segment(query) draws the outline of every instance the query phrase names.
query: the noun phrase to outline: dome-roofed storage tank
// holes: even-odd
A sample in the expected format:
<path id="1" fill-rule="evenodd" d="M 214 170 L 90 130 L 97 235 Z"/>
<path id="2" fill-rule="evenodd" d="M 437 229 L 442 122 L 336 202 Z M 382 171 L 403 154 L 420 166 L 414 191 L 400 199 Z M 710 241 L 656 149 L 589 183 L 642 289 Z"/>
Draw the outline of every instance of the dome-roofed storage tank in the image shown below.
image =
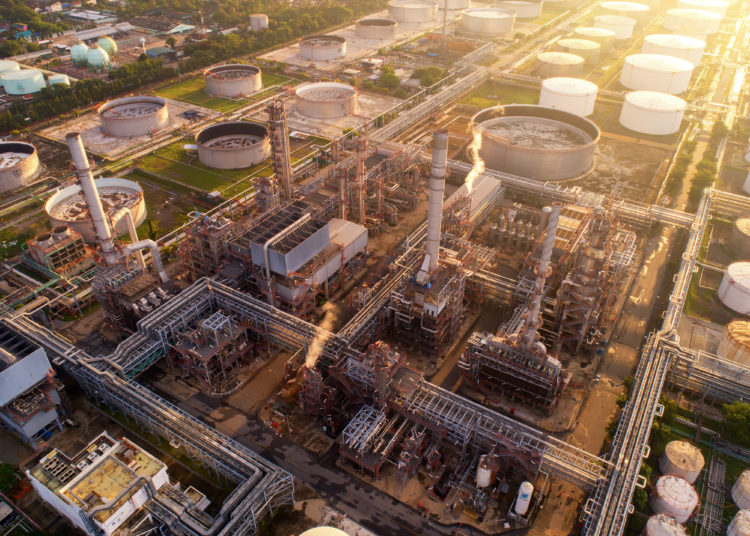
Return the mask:
<path id="1" fill-rule="evenodd" d="M 727 528 L 727 536 L 750 536 L 750 510 L 739 510 Z"/>
<path id="2" fill-rule="evenodd" d="M 105 51 L 111 59 L 118 56 L 118 46 L 114 39 L 108 36 L 104 36 L 97 41 L 97 45 Z"/>
<path id="3" fill-rule="evenodd" d="M 424 23 L 433 21 L 436 16 L 438 8 L 438 2 L 430 0 L 391 0 L 388 4 L 389 17 L 394 19 L 401 23 Z"/>
<path id="4" fill-rule="evenodd" d="M 54 89 L 54 86 L 59 84 L 60 85 L 71 86 L 69 76 L 65 74 L 55 74 L 49 76 L 48 79 L 49 86 Z"/>
<path id="5" fill-rule="evenodd" d="M 302 38 L 299 47 L 299 54 L 302 58 L 315 61 L 329 61 L 341 58 L 346 55 L 347 47 L 346 38 L 336 35 L 316 35 Z"/>
<path id="6" fill-rule="evenodd" d="M 677 8 L 691 9 L 695 9 L 713 12 L 718 14 L 722 17 L 724 17 L 729 6 L 729 2 L 722 0 L 678 0 Z"/>
<path id="7" fill-rule="evenodd" d="M 579 27 L 574 30 L 573 34 L 575 37 L 592 41 L 599 43 L 602 52 L 608 52 L 613 46 L 615 38 L 615 33 L 611 30 L 603 28 L 591 27 Z"/>
<path id="8" fill-rule="evenodd" d="M 750 469 L 745 469 L 731 488 L 731 496 L 733 501 L 738 508 L 742 510 L 746 510 L 750 509 Z"/>
<path id="9" fill-rule="evenodd" d="M 71 48 L 71 58 L 74 65 L 78 66 L 82 66 L 88 64 L 88 54 L 89 48 L 86 44 L 79 40 Z"/>
<path id="10" fill-rule="evenodd" d="M 574 54 L 563 52 L 543 52 L 537 55 L 535 71 L 538 77 L 542 78 L 559 77 L 568 77 L 577 78 L 581 76 L 583 70 L 584 60 L 581 56 Z"/>
<path id="11" fill-rule="evenodd" d="M 675 519 L 665 514 L 658 514 L 650 517 L 647 522 L 643 535 L 646 536 L 688 536 L 689 534 L 686 528 L 675 520 Z"/>
<path id="12" fill-rule="evenodd" d="M 514 12 L 506 9 L 492 8 L 473 8 L 465 10 L 462 14 L 461 23 L 461 29 L 466 32 L 486 36 L 502 35 L 513 31 L 516 16 Z"/>
<path id="13" fill-rule="evenodd" d="M 601 47 L 597 42 L 585 39 L 575 38 L 564 38 L 557 41 L 557 46 L 561 51 L 571 53 L 579 56 L 584 59 L 585 64 L 596 64 L 599 59 Z"/>
<path id="14" fill-rule="evenodd" d="M 205 90 L 210 95 L 221 97 L 235 98 L 250 95 L 258 91 L 262 88 L 262 77 L 260 68 L 252 65 L 242 64 L 226 64 L 209 68 L 203 71 L 206 85 Z"/>
<path id="15" fill-rule="evenodd" d="M 564 111 L 585 117 L 593 113 L 598 90 L 597 85 L 587 80 L 577 78 L 556 77 L 543 80 L 540 94 L 539 105 Z"/>
<path id="16" fill-rule="evenodd" d="M 270 152 L 269 132 L 265 126 L 247 121 L 234 121 L 214 124 L 203 129 L 196 137 L 198 156 L 200 161 L 207 166 L 219 169 L 235 169 L 248 168 L 264 161 L 268 156 Z"/>
<path id="17" fill-rule="evenodd" d="M 263 29 L 268 28 L 269 20 L 267 14 L 251 14 L 249 17 L 249 23 L 251 31 L 259 31 Z"/>
<path id="18" fill-rule="evenodd" d="M 637 21 L 631 17 L 612 15 L 603 15 L 594 17 L 594 27 L 611 30 L 615 35 L 615 40 L 626 40 L 632 37 L 635 25 Z"/>
<path id="19" fill-rule="evenodd" d="M 348 536 L 346 532 L 337 528 L 328 526 L 321 526 L 323 527 L 318 527 L 307 530 L 299 536 Z"/>
<path id="20" fill-rule="evenodd" d="M 440 9 L 455 10 L 462 10 L 470 7 L 470 0 L 437 0 Z"/>
<path id="21" fill-rule="evenodd" d="M 744 261 L 731 263 L 727 268 L 718 289 L 718 296 L 724 305 L 736 312 L 743 314 L 750 314 L 750 262 Z"/>
<path id="22" fill-rule="evenodd" d="M 585 174 L 593 167 L 595 150 L 601 133 L 594 123 L 578 115 L 544 106 L 515 104 L 488 108 L 477 113 L 471 121 L 472 132 L 481 132 L 482 142 L 479 153 L 488 168 L 540 181 L 569 179 Z"/>
<path id="23" fill-rule="evenodd" d="M 543 5 L 543 1 L 539 1 L 509 0 L 504 0 L 495 4 L 496 7 L 514 12 L 517 19 L 530 19 L 539 17 L 541 14 Z"/>
<path id="24" fill-rule="evenodd" d="M 111 65 L 110 58 L 106 51 L 97 45 L 95 45 L 87 51 L 87 63 L 92 70 L 97 72 L 101 71 L 105 71 L 109 69 Z"/>
<path id="25" fill-rule="evenodd" d="M 301 114 L 309 117 L 323 119 L 333 119 L 355 114 L 357 107 L 357 89 L 351 85 L 334 82 L 302 83 L 295 91 L 296 111 Z"/>
<path id="26" fill-rule="evenodd" d="M 704 457 L 699 448 L 686 441 L 676 440 L 668 443 L 662 456 L 659 461 L 659 465 L 660 471 L 664 474 L 673 474 L 681 477 L 691 484 L 694 484 L 705 464 Z"/>
<path id="27" fill-rule="evenodd" d="M 20 71 L 20 66 L 17 62 L 10 60 L 0 60 L 0 87 L 3 87 L 2 78 L 2 74 L 15 71 Z"/>
<path id="28" fill-rule="evenodd" d="M 150 96 L 136 96 L 121 98 L 106 102 L 97 109 L 102 129 L 106 134 L 117 137 L 128 137 L 151 134 L 165 128 L 169 123 L 169 114 L 166 100 L 160 97 Z"/>
<path id="29" fill-rule="evenodd" d="M 623 16 L 631 18 L 637 21 L 637 23 L 642 23 L 646 21 L 649 15 L 651 9 L 648 5 L 640 3 L 614 0 L 610 1 L 601 2 L 599 6 L 603 13 L 607 15 Z"/>
<path id="30" fill-rule="evenodd" d="M 4 192 L 16 189 L 26 185 L 32 182 L 39 176 L 41 169 L 36 149 L 33 145 L 25 142 L 11 141 L 0 142 L 0 192 Z"/>
<path id="31" fill-rule="evenodd" d="M 663 24 L 664 28 L 677 34 L 689 36 L 703 39 L 707 36 L 718 32 L 721 20 L 721 15 L 709 11 L 693 9 L 671 9 L 666 12 Z"/>
<path id="32" fill-rule="evenodd" d="M 80 233 L 86 243 L 93 244 L 97 242 L 88 207 L 84 198 L 79 183 L 64 188 L 53 195 L 46 201 L 45 206 L 52 227 L 67 226 Z M 100 197 L 105 212 L 110 220 L 122 208 L 128 208 L 136 227 L 145 221 L 147 213 L 141 185 L 133 181 L 121 178 L 102 178 L 94 181 Z M 128 231 L 126 218 L 121 218 L 116 225 L 116 234 L 121 235 Z"/>
<path id="33" fill-rule="evenodd" d="M 699 502 L 699 498 L 698 494 L 692 485 L 684 479 L 675 475 L 663 475 L 657 481 L 654 487 L 649 503 L 653 512 L 666 514 L 672 516 L 678 523 L 685 523 L 693 513 Z"/>
<path id="34" fill-rule="evenodd" d="M 746 367 L 750 367 L 750 322 L 737 319 L 730 322 L 722 339 L 717 350 L 717 354 L 724 359 L 734 362 Z"/>
<path id="35" fill-rule="evenodd" d="M 386 18 L 365 18 L 356 22 L 356 36 L 365 39 L 375 39 L 379 40 L 395 38 L 398 21 Z"/>
<path id="36" fill-rule="evenodd" d="M 670 94 L 651 91 L 636 91 L 627 93 L 624 99 L 619 120 L 620 124 L 629 129 L 643 134 L 660 135 L 672 134 L 678 131 L 682 121 L 687 104 L 685 100 Z"/>
<path id="37" fill-rule="evenodd" d="M 738 218 L 734 221 L 732 231 L 728 241 L 728 250 L 732 252 L 737 258 L 741 258 L 750 259 L 750 215 Z"/>
<path id="38" fill-rule="evenodd" d="M 8 71 L 0 75 L 0 79 L 7 95 L 24 95 L 36 93 L 47 86 L 42 71 L 35 69 L 25 69 L 16 71 Z"/>
<path id="39" fill-rule="evenodd" d="M 645 36 L 641 52 L 647 54 L 657 54 L 670 56 L 685 59 L 695 66 L 699 64 L 702 58 L 706 45 L 705 41 L 692 37 L 674 34 L 653 34 Z"/>
<path id="40" fill-rule="evenodd" d="M 634 54 L 626 57 L 620 77 L 620 84 L 629 89 L 654 91 L 672 94 L 680 94 L 685 92 L 688 88 L 694 67 L 689 61 L 675 57 L 656 54 Z"/>

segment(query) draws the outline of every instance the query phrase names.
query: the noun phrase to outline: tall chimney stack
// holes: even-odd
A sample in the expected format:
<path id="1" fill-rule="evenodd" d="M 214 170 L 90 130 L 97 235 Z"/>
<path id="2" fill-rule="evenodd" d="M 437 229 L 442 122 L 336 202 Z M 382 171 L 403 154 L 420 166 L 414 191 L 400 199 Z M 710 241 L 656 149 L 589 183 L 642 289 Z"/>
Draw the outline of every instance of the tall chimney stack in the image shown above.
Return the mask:
<path id="1" fill-rule="evenodd" d="M 433 138 L 433 147 L 429 185 L 429 193 L 426 240 L 426 253 L 429 257 L 428 271 L 434 273 L 438 266 L 444 191 L 447 162 L 448 132 L 444 128 L 434 131 Z"/>

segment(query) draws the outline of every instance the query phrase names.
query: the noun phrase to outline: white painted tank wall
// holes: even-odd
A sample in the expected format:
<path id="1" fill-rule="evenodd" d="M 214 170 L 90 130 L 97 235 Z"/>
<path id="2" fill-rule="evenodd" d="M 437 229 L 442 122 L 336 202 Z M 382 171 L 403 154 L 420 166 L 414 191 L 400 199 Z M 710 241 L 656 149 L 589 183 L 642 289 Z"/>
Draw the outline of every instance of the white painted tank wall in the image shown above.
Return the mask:
<path id="1" fill-rule="evenodd" d="M 718 291 L 718 296 L 722 303 L 734 311 L 743 314 L 750 314 L 750 262 L 735 262 L 728 266 L 720 284 Z"/>
<path id="2" fill-rule="evenodd" d="M 679 0 L 677 6 L 678 8 L 703 10 L 713 12 L 718 14 L 722 17 L 724 17 L 729 6 L 729 3 L 723 0 Z"/>
<path id="3" fill-rule="evenodd" d="M 338 59 L 346 56 L 347 44 L 345 40 L 341 41 L 333 40 L 329 43 L 323 44 L 316 39 L 304 39 L 300 42 L 299 49 L 299 54 L 302 58 L 315 61 L 329 61 Z"/>
<path id="4" fill-rule="evenodd" d="M 648 18 L 651 10 L 649 6 L 641 3 L 615 0 L 602 2 L 599 5 L 602 12 L 607 15 L 622 16 L 634 19 L 639 23 L 645 22 Z"/>
<path id="5" fill-rule="evenodd" d="M 321 82 L 304 84 L 298 87 L 295 93 L 296 97 L 295 103 L 297 112 L 308 117 L 323 119 L 330 119 L 342 117 L 356 113 L 357 105 L 357 89 L 346 84 L 331 82 Z M 329 89 L 341 91 L 339 96 L 331 97 L 315 95 L 316 90 L 325 91 Z"/>
<path id="6" fill-rule="evenodd" d="M 701 61 L 705 50 L 706 45 L 705 41 L 691 37 L 672 34 L 653 34 L 645 37 L 642 46 L 641 52 L 647 54 L 655 54 L 666 55 L 683 59 L 688 61 L 696 67 Z"/>
<path id="7" fill-rule="evenodd" d="M 583 116 L 587 116 L 593 113 L 598 90 L 596 84 L 582 79 L 559 77 L 543 80 L 538 105 L 557 109 Z"/>
<path id="8" fill-rule="evenodd" d="M 239 65 L 224 65 L 208 69 L 204 71 L 205 81 L 205 90 L 210 95 L 221 97 L 233 98 L 250 95 L 262 89 L 262 76 L 260 68 L 241 64 Z M 231 73 L 238 73 L 233 77 L 221 77 L 221 73 Z"/>
<path id="9" fill-rule="evenodd" d="M 581 76 L 585 60 L 581 57 L 577 55 L 564 52 L 543 52 L 538 55 L 536 61 L 536 73 L 540 78 L 561 77 L 568 77 L 577 78 Z"/>
<path id="10" fill-rule="evenodd" d="M 17 153 L 22 151 L 13 150 L 15 146 L 23 147 L 24 153 L 28 151 L 28 156 L 14 165 L 0 168 L 0 192 L 4 192 L 20 188 L 34 181 L 42 171 L 36 149 L 33 145 L 23 142 L 9 142 L 5 143 L 0 143 L 0 152 Z M 2 156 L 0 153 L 0 160 Z"/>
<path id="11" fill-rule="evenodd" d="M 461 28 L 464 32 L 489 36 L 507 34 L 513 31 L 516 16 L 514 12 L 506 9 L 490 8 L 474 8 L 466 10 L 462 13 L 461 24 Z"/>
<path id="12" fill-rule="evenodd" d="M 35 93 L 46 87 L 43 72 L 37 69 L 24 69 L 16 71 L 7 71 L 0 76 L 5 92 L 9 95 L 23 95 Z"/>
<path id="13" fill-rule="evenodd" d="M 727 528 L 727 536 L 750 536 L 750 510 L 739 510 Z"/>
<path id="14" fill-rule="evenodd" d="M 678 131 L 683 118 L 686 106 L 686 102 L 678 97 L 664 93 L 648 91 L 637 91 L 628 93 L 623 101 L 619 121 L 621 125 L 629 129 L 643 134 L 660 135 L 672 134 Z"/>
<path id="15" fill-rule="evenodd" d="M 397 21 L 390 19 L 382 19 L 372 18 L 370 19 L 362 19 L 356 23 L 356 27 L 355 31 L 357 36 L 363 39 L 374 39 L 378 40 L 391 39 L 395 38 L 397 26 Z M 368 24 L 367 20 L 374 21 L 382 21 L 384 24 Z M 385 24 L 388 22 L 393 24 Z"/>
<path id="16" fill-rule="evenodd" d="M 541 14 L 543 6 L 543 1 L 533 2 L 534 1 L 512 0 L 505 0 L 495 4 L 496 7 L 512 11 L 516 14 L 516 18 L 521 19 L 530 19 L 539 17 Z"/>
<path id="17" fill-rule="evenodd" d="M 745 469 L 731 488 L 731 496 L 734 503 L 742 510 L 750 509 L 750 469 Z"/>
<path id="18" fill-rule="evenodd" d="M 685 523 L 690 517 L 697 506 L 699 501 L 699 497 L 693 486 L 682 478 L 675 475 L 664 475 L 659 478 L 656 483 L 649 503 L 652 510 L 656 513 L 663 513 L 671 516 L 680 523 Z"/>
<path id="19" fill-rule="evenodd" d="M 721 20 L 721 15 L 709 11 L 692 9 L 671 9 L 666 12 L 663 27 L 677 34 L 704 39 L 706 35 L 710 35 L 718 32 Z"/>
<path id="20" fill-rule="evenodd" d="M 469 8 L 471 4 L 471 0 L 437 0 L 440 9 L 456 10 L 460 10 L 464 9 Z"/>
<path id="21" fill-rule="evenodd" d="M 613 46 L 615 38 L 615 33 L 611 30 L 603 28 L 591 27 L 580 27 L 575 29 L 572 35 L 578 38 L 590 40 L 599 43 L 602 52 L 608 52 Z"/>
<path id="22" fill-rule="evenodd" d="M 98 110 L 102 130 L 108 135 L 118 137 L 130 137 L 150 134 L 160 130 L 169 125 L 169 116 L 168 107 L 165 99 L 151 96 L 136 96 L 122 98 L 107 102 L 100 106 Z M 124 105 L 133 105 L 141 102 L 153 104 L 160 106 L 151 112 L 137 117 L 118 117 L 112 114 L 106 114 L 107 110 Z"/>
<path id="23" fill-rule="evenodd" d="M 626 40 L 632 37 L 636 21 L 634 18 L 614 15 L 602 15 L 595 17 L 594 22 L 595 27 L 607 29 L 614 32 L 616 40 Z"/>
<path id="24" fill-rule="evenodd" d="M 689 85 L 694 66 L 689 61 L 669 56 L 650 54 L 634 54 L 626 57 L 620 77 L 620 83 L 628 89 L 654 91 L 672 94 L 680 94 L 686 91 Z"/>
<path id="25" fill-rule="evenodd" d="M 705 464 L 705 460 L 700 450 L 695 446 L 685 441 L 671 441 L 666 446 L 665 451 L 659 460 L 659 465 L 660 471 L 664 474 L 673 474 L 681 477 L 691 484 L 694 484 Z"/>
<path id="26" fill-rule="evenodd" d="M 392 0 L 389 4 L 389 17 L 394 19 L 401 23 L 424 23 L 433 21 L 437 15 L 438 3 L 430 0 Z"/>
<path id="27" fill-rule="evenodd" d="M 601 46 L 597 42 L 585 39 L 577 38 L 564 38 L 557 41 L 557 46 L 561 51 L 577 55 L 584 59 L 585 64 L 595 64 L 599 61 Z"/>

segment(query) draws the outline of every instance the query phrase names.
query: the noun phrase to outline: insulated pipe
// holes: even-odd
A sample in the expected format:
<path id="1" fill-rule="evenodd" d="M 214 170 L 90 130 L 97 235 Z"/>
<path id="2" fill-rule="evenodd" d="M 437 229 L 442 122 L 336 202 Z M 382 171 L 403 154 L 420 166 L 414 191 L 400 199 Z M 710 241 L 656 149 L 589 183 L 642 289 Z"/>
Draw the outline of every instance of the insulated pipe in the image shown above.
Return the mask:
<path id="1" fill-rule="evenodd" d="M 136 228 L 130 211 L 127 207 L 123 207 L 116 212 L 112 217 L 111 222 L 112 229 L 116 232 L 116 227 L 119 221 L 124 218 L 126 222 L 131 243 L 135 243 L 139 241 Z M 141 268 L 145 270 L 146 268 L 146 264 L 141 249 L 134 253 Z"/>
<path id="2" fill-rule="evenodd" d="M 447 163 L 448 131 L 440 128 L 433 133 L 433 146 L 429 186 L 429 194 L 425 252 L 429 259 L 428 269 L 431 274 L 437 270 L 438 265 L 444 190 Z"/>
<path id="3" fill-rule="evenodd" d="M 111 231 L 106 221 L 106 215 L 97 191 L 94 180 L 80 135 L 77 131 L 66 134 L 66 138 L 82 192 L 90 214 L 97 240 L 100 245 L 103 257 L 107 265 L 112 265 L 117 262 L 118 256 L 115 250 Z"/>
<path id="4" fill-rule="evenodd" d="M 129 255 L 138 251 L 148 248 L 151 253 L 153 263 L 156 271 L 159 276 L 162 283 L 169 283 L 169 278 L 164 269 L 159 251 L 158 245 L 152 240 L 147 239 L 126 245 L 123 249 L 124 255 Z"/>

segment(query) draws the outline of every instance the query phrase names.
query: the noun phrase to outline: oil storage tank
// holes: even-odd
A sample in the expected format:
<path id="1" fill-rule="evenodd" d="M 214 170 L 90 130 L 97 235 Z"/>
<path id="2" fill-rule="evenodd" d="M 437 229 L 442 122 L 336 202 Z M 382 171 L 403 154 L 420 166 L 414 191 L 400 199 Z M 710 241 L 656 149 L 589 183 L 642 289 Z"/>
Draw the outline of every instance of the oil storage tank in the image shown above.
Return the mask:
<path id="1" fill-rule="evenodd" d="M 717 355 L 729 361 L 735 362 L 745 367 L 750 367 L 750 322 L 737 319 L 730 322 L 727 326 L 727 330 L 719 344 L 717 351 Z"/>
<path id="2" fill-rule="evenodd" d="M 589 65 L 596 64 L 599 59 L 601 47 L 597 42 L 585 39 L 575 38 L 564 38 L 557 41 L 557 46 L 561 51 L 577 55 L 584 59 L 584 63 Z"/>
<path id="3" fill-rule="evenodd" d="M 204 70 L 204 74 L 206 86 L 205 89 L 208 94 L 215 96 L 233 98 L 250 95 L 258 91 L 262 88 L 262 77 L 260 68 L 251 65 L 241 64 L 227 64 L 213 67 Z"/>
<path id="4" fill-rule="evenodd" d="M 221 169 L 239 169 L 253 166 L 265 160 L 270 153 L 269 131 L 265 126 L 247 121 L 235 121 L 218 123 L 204 128 L 196 137 L 197 149 L 199 160 L 204 164 L 211 167 Z"/>
<path id="5" fill-rule="evenodd" d="M 2 75 L 6 73 L 16 71 L 20 71 L 20 66 L 17 62 L 10 60 L 0 60 L 0 87 L 3 87 L 2 79 Z"/>
<path id="6" fill-rule="evenodd" d="M 505 0 L 495 4 L 496 7 L 514 12 L 517 19 L 532 19 L 540 16 L 542 11 L 543 2 L 539 1 L 509 0 Z"/>
<path id="7" fill-rule="evenodd" d="M 682 121 L 687 104 L 685 100 L 670 94 L 652 91 L 634 91 L 626 94 L 623 103 L 619 120 L 620 124 L 629 129 L 643 134 L 660 135 L 672 134 L 678 131 Z"/>
<path id="8" fill-rule="evenodd" d="M 470 0 L 437 0 L 440 9 L 455 10 L 462 10 L 470 7 Z"/>
<path id="9" fill-rule="evenodd" d="M 117 56 L 119 51 L 118 46 L 114 39 L 108 36 L 104 36 L 97 41 L 97 45 L 101 48 L 107 53 L 110 58 Z"/>
<path id="10" fill-rule="evenodd" d="M 71 86 L 69 76 L 65 74 L 55 74 L 48 77 L 48 83 L 50 87 L 54 89 L 54 86 L 58 84 L 60 85 Z"/>
<path id="11" fill-rule="evenodd" d="M 541 78 L 560 77 L 568 77 L 577 78 L 581 76 L 585 60 L 580 56 L 565 52 L 543 52 L 537 55 L 535 70 L 537 76 Z"/>
<path id="12" fill-rule="evenodd" d="M 593 113 L 598 90 L 597 85 L 584 79 L 561 77 L 556 77 L 543 80 L 540 94 L 539 105 L 564 111 L 585 117 Z"/>
<path id="13" fill-rule="evenodd" d="M 89 48 L 86 44 L 79 40 L 71 47 L 71 58 L 74 65 L 78 66 L 82 66 L 87 65 L 88 61 L 88 52 Z"/>
<path id="14" fill-rule="evenodd" d="M 252 31 L 259 31 L 268 28 L 269 20 L 267 14 L 251 14 L 249 17 L 249 26 Z"/>
<path id="15" fill-rule="evenodd" d="M 355 114 L 357 109 L 357 89 L 351 85 L 335 82 L 318 82 L 299 85 L 295 92 L 296 111 L 308 117 L 324 119 L 333 119 Z"/>
<path id="16" fill-rule="evenodd" d="M 8 141 L 6 142 L 0 142 L 0 192 L 4 192 L 16 189 L 24 186 L 32 182 L 39 176 L 41 169 L 36 149 L 32 144 L 24 142 L 14 141 Z"/>
<path id="17" fill-rule="evenodd" d="M 111 60 L 109 55 L 106 50 L 96 45 L 87 50 L 87 63 L 90 69 L 96 72 L 101 72 L 109 70 L 111 66 Z"/>
<path id="18" fill-rule="evenodd" d="M 594 162 L 594 154 L 600 135 L 598 127 L 592 122 L 576 114 L 544 106 L 515 104 L 488 108 L 477 113 L 472 119 L 471 126 L 474 132 L 482 133 L 482 145 L 479 152 L 487 167 L 499 171 L 541 181 L 570 179 L 579 176 L 591 170 Z"/>
<path id="19" fill-rule="evenodd" d="M 169 114 L 166 100 L 160 97 L 150 96 L 136 96 L 121 98 L 106 102 L 97 109 L 102 129 L 108 135 L 118 137 L 130 137 L 151 134 L 165 128 L 169 123 Z"/>
<path id="20" fill-rule="evenodd" d="M 689 61 L 675 57 L 656 54 L 634 54 L 626 57 L 620 77 L 620 82 L 624 87 L 634 90 L 646 90 L 674 94 L 680 94 L 687 91 L 694 67 Z"/>
<path id="21" fill-rule="evenodd" d="M 675 519 L 665 514 L 658 514 L 650 517 L 647 522 L 644 532 L 644 536 L 688 536 L 689 534 L 686 528 L 675 520 Z"/>
<path id="22" fill-rule="evenodd" d="M 657 480 L 649 503 L 653 512 L 658 513 L 666 514 L 672 517 L 679 523 L 685 523 L 693 513 L 699 502 L 699 497 L 694 487 L 684 479 L 676 475 L 663 475 Z"/>
<path id="23" fill-rule="evenodd" d="M 750 215 L 738 218 L 734 221 L 731 234 L 728 241 L 728 248 L 736 257 L 748 259 L 750 258 Z"/>
<path id="24" fill-rule="evenodd" d="M 662 456 L 659 461 L 659 465 L 660 471 L 664 474 L 673 474 L 681 477 L 691 484 L 694 484 L 705 464 L 705 461 L 700 449 L 688 442 L 679 440 L 675 440 L 668 443 Z"/>
<path id="25" fill-rule="evenodd" d="M 632 37 L 635 25 L 637 21 L 631 17 L 612 15 L 602 15 L 594 17 L 594 27 L 611 30 L 615 35 L 615 40 L 626 40 Z"/>
<path id="26" fill-rule="evenodd" d="M 651 9 L 648 5 L 640 3 L 614 0 L 615 1 L 606 1 L 599 4 L 601 11 L 606 15 L 625 16 L 633 19 L 637 21 L 637 23 L 642 23 L 646 21 L 649 15 Z"/>
<path id="27" fill-rule="evenodd" d="M 346 532 L 337 528 L 328 526 L 322 526 L 307 530 L 299 536 L 348 536 Z"/>
<path id="28" fill-rule="evenodd" d="M 722 0 L 679 0 L 676 8 L 693 9 L 703 10 L 716 13 L 723 17 L 724 17 L 729 6 L 729 2 Z"/>
<path id="29" fill-rule="evenodd" d="M 727 536 L 750 536 L 750 510 L 739 510 L 732 520 L 727 529 Z"/>
<path id="30" fill-rule="evenodd" d="M 573 31 L 573 35 L 577 38 L 593 41 L 599 43 L 602 52 L 608 52 L 613 46 L 615 38 L 615 33 L 611 30 L 603 28 L 591 27 L 578 27 Z"/>
<path id="31" fill-rule="evenodd" d="M 671 9 L 666 12 L 663 24 L 664 28 L 677 34 L 695 37 L 703 40 L 707 36 L 718 32 L 722 17 L 719 14 L 709 11 L 694 9 Z"/>
<path id="32" fill-rule="evenodd" d="M 391 0 L 388 4 L 389 17 L 394 19 L 401 23 L 424 23 L 433 21 L 436 16 L 438 8 L 438 2 L 430 0 Z"/>
<path id="33" fill-rule="evenodd" d="M 299 56 L 305 59 L 317 61 L 329 61 L 341 58 L 346 55 L 347 46 L 345 38 L 337 35 L 317 35 L 303 38 L 300 42 L 299 49 Z"/>
<path id="34" fill-rule="evenodd" d="M 733 501 L 739 509 L 744 510 L 750 509 L 750 469 L 745 469 L 731 488 L 731 496 Z"/>
<path id="35" fill-rule="evenodd" d="M 750 314 L 750 262 L 744 261 L 731 263 L 727 268 L 718 289 L 718 297 L 724 305 L 736 312 L 742 314 Z"/>
<path id="36" fill-rule="evenodd" d="M 674 34 L 653 34 L 645 36 L 641 52 L 647 54 L 657 54 L 670 56 L 685 59 L 695 66 L 699 64 L 704 53 L 706 45 L 705 41 L 692 37 Z"/>
<path id="37" fill-rule="evenodd" d="M 356 22 L 356 36 L 365 39 L 375 39 L 379 40 L 390 39 L 394 39 L 396 34 L 397 24 L 396 20 L 385 18 L 365 18 Z"/>
<path id="38" fill-rule="evenodd" d="M 512 11 L 507 9 L 493 8 L 472 8 L 466 10 L 462 13 L 461 24 L 461 29 L 466 32 L 486 36 L 490 36 L 506 34 L 513 31 L 516 14 Z"/>
<path id="39" fill-rule="evenodd" d="M 12 70 L 0 75 L 0 79 L 7 95 L 24 95 L 36 93 L 47 86 L 42 71 L 35 69 L 24 69 L 22 70 Z"/>

